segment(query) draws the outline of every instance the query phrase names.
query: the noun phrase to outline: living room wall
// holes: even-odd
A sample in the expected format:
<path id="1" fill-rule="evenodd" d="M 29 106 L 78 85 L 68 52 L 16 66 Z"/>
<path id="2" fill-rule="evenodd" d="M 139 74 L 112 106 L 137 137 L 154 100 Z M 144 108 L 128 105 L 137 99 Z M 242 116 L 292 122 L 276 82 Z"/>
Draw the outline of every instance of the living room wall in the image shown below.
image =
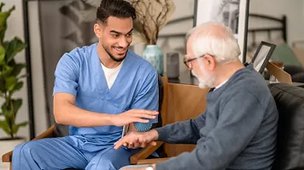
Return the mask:
<path id="1" fill-rule="evenodd" d="M 304 1 L 302 0 L 294 0 L 290 1 L 282 0 L 251 0 L 250 3 L 250 13 L 265 14 L 270 15 L 276 17 L 281 17 L 282 15 L 286 15 L 287 17 L 287 34 L 288 44 L 292 46 L 292 42 L 300 40 L 304 40 Z"/>

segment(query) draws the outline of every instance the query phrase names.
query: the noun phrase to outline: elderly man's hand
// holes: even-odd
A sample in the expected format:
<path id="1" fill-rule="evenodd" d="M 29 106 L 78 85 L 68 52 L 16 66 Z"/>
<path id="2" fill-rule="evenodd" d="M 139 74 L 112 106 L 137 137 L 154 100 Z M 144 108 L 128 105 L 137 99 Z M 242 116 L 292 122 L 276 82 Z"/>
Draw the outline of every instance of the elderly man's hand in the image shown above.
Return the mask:
<path id="1" fill-rule="evenodd" d="M 125 136 L 119 140 L 114 144 L 114 149 L 118 149 L 122 146 L 125 146 L 129 148 L 134 148 L 145 147 L 148 145 L 156 145 L 156 143 L 155 141 L 158 137 L 158 132 L 155 130 L 153 129 L 147 132 L 137 132 L 133 131 L 129 133 Z"/>

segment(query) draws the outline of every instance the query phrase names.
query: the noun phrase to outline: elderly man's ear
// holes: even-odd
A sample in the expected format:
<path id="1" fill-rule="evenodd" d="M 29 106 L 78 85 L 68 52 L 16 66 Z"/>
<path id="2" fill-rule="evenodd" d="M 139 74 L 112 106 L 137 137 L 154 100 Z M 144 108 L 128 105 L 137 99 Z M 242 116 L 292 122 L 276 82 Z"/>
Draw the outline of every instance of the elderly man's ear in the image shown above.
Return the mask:
<path id="1" fill-rule="evenodd" d="M 215 69 L 216 63 L 215 59 L 212 55 L 208 55 L 208 53 L 204 58 L 203 56 L 204 65 L 207 67 L 205 68 L 211 71 Z"/>

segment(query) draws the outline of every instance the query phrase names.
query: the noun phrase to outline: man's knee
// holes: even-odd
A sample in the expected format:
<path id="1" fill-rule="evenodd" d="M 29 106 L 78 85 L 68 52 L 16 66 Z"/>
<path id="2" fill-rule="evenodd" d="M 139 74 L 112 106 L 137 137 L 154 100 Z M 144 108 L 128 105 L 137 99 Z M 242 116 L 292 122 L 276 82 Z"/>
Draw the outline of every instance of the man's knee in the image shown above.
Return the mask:
<path id="1" fill-rule="evenodd" d="M 131 154 L 131 152 L 123 149 L 118 151 L 113 150 L 109 150 L 105 152 L 102 154 L 97 154 L 90 162 L 86 168 L 87 169 L 93 169 L 116 170 L 124 166 L 129 164 L 129 158 Z"/>
<path id="2" fill-rule="evenodd" d="M 15 148 L 13 151 L 13 155 L 12 162 L 13 169 L 38 169 L 36 165 L 36 161 L 34 156 L 33 155 L 33 154 L 38 153 L 38 148 L 31 142 L 27 142 L 29 143 L 24 143 L 17 146 Z"/>
<path id="3" fill-rule="evenodd" d="M 104 170 L 115 170 L 120 168 L 118 167 L 116 167 L 114 162 L 108 159 L 104 158 L 101 158 L 97 160 L 97 159 L 92 160 L 88 165 L 87 164 L 86 170 L 91 170 L 95 169 Z"/>
<path id="4" fill-rule="evenodd" d="M 39 149 L 41 151 L 37 145 L 33 142 L 29 142 L 21 144 L 17 146 L 16 146 L 13 152 L 13 157 L 20 157 L 20 156 L 24 158 L 28 159 L 32 158 L 33 155 L 37 155 L 39 153 Z"/>

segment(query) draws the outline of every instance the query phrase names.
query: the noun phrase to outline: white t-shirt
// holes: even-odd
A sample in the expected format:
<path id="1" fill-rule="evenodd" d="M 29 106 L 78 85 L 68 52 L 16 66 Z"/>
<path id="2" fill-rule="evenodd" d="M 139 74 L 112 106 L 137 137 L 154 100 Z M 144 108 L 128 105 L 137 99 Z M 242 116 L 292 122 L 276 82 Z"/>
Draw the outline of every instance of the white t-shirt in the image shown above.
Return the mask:
<path id="1" fill-rule="evenodd" d="M 122 66 L 123 61 L 122 61 L 119 66 L 118 66 L 114 68 L 108 68 L 101 63 L 101 65 L 103 69 L 106 79 L 107 83 L 109 89 L 111 89 L 111 88 L 115 81 L 120 70 Z"/>

